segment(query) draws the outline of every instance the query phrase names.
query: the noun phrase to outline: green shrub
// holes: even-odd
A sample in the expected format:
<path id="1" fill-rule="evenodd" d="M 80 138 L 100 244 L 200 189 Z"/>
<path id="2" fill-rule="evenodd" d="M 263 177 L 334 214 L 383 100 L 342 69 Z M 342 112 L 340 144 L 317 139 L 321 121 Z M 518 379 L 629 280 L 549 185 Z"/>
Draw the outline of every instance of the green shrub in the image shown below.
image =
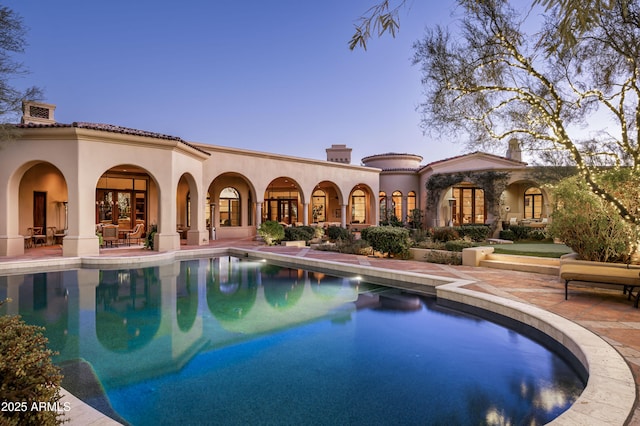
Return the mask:
<path id="1" fill-rule="evenodd" d="M 529 240 L 540 241 L 547 239 L 548 237 L 545 231 L 538 229 L 532 229 L 528 234 L 528 238 Z"/>
<path id="2" fill-rule="evenodd" d="M 147 236 L 144 240 L 144 247 L 153 250 L 154 248 L 154 239 L 157 232 L 157 224 L 152 224 L 150 227 L 149 232 L 147 232 Z"/>
<path id="3" fill-rule="evenodd" d="M 375 226 L 363 229 L 361 236 L 365 240 L 372 246 L 373 250 L 392 256 L 407 256 L 409 247 L 409 231 L 405 228 L 390 226 Z"/>
<path id="4" fill-rule="evenodd" d="M 514 232 L 511 229 L 511 227 L 508 229 L 500 231 L 499 238 L 503 240 L 506 240 L 515 241 L 516 237 Z"/>
<path id="5" fill-rule="evenodd" d="M 453 265 L 462 265 L 462 257 L 460 252 L 445 251 L 437 250 L 431 250 L 426 252 L 423 258 L 424 261 L 431 263 Z"/>
<path id="6" fill-rule="evenodd" d="M 445 248 L 447 251 L 460 252 L 465 248 L 473 247 L 476 245 L 472 242 L 471 242 L 463 240 L 452 240 L 445 243 Z"/>
<path id="7" fill-rule="evenodd" d="M 59 368 L 52 363 L 51 358 L 54 354 L 47 346 L 48 341 L 42 334 L 44 328 L 26 324 L 17 316 L 1 316 L 0 321 L 0 401 L 22 404 L 19 406 L 26 409 L 3 411 L 0 420 L 2 425 L 55 425 L 63 423 L 64 412 L 71 408 L 60 402 L 60 386 L 62 378 Z M 34 409 L 32 404 L 48 403 L 47 409 Z"/>
<path id="8" fill-rule="evenodd" d="M 365 240 L 360 240 L 339 240 L 334 244 L 323 244 L 318 246 L 319 249 L 325 251 L 331 251 L 348 254 L 365 255 L 373 255 L 373 250 L 370 244 Z"/>
<path id="9" fill-rule="evenodd" d="M 424 215 L 421 209 L 413 209 L 409 212 L 408 221 L 408 225 L 413 229 L 421 229 L 423 224 Z"/>
<path id="10" fill-rule="evenodd" d="M 524 240 L 525 240 L 529 239 L 529 235 L 530 233 L 532 228 L 526 226 L 516 225 L 511 225 L 510 224 L 509 229 L 513 233 L 514 237 L 513 241 Z"/>
<path id="11" fill-rule="evenodd" d="M 486 240 L 489 235 L 490 229 L 487 225 L 463 225 L 462 226 L 454 227 L 460 238 L 464 239 L 466 238 L 476 242 L 481 242 Z"/>
<path id="12" fill-rule="evenodd" d="M 321 238 L 323 237 L 325 233 L 324 228 L 319 226 L 312 227 L 313 231 L 314 229 L 314 238 Z"/>
<path id="13" fill-rule="evenodd" d="M 448 241 L 460 239 L 460 236 L 456 230 L 452 227 L 438 227 L 433 229 L 433 235 L 432 237 L 434 241 L 446 242 Z"/>
<path id="14" fill-rule="evenodd" d="M 351 238 L 350 232 L 346 229 L 339 226 L 332 225 L 326 228 L 326 233 L 327 237 L 332 241 L 341 240 L 347 240 Z"/>
<path id="15" fill-rule="evenodd" d="M 264 221 L 260 226 L 257 231 L 267 245 L 273 245 L 277 243 L 283 239 L 285 235 L 284 227 L 279 223 L 275 221 Z"/>
<path id="16" fill-rule="evenodd" d="M 417 244 L 421 243 L 428 240 L 432 238 L 432 233 L 428 230 L 424 229 L 416 228 L 410 230 L 410 234 L 411 238 L 413 241 L 414 245 Z"/>
<path id="17" fill-rule="evenodd" d="M 554 193 L 559 205 L 551 215 L 552 220 L 548 228 L 550 235 L 561 240 L 578 254 L 581 259 L 593 261 L 610 262 L 627 262 L 631 260 L 631 254 L 635 252 L 638 239 L 638 231 L 636 227 L 623 221 L 618 212 L 608 204 L 588 190 L 585 183 L 574 177 L 563 180 L 555 188 Z"/>
<path id="18" fill-rule="evenodd" d="M 298 227 L 290 227 L 284 228 L 284 241 L 305 241 L 307 244 L 313 237 L 314 239 L 315 232 L 314 228 L 307 226 L 302 226 Z"/>

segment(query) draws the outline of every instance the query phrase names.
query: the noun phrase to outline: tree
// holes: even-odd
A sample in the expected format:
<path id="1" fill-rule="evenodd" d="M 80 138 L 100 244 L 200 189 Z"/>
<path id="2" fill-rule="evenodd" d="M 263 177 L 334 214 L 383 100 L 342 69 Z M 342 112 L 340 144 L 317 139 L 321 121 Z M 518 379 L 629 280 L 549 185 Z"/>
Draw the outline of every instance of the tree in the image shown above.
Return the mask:
<path id="1" fill-rule="evenodd" d="M 557 14 L 562 17 L 554 31 L 554 37 L 557 42 L 556 48 L 563 46 L 572 47 L 577 41 L 576 37 L 581 35 L 594 26 L 601 10 L 611 10 L 617 2 L 625 8 L 629 0 L 533 0 L 532 6 L 541 5 L 548 11 L 555 9 Z M 354 34 L 349 42 L 349 49 L 354 50 L 357 46 L 365 49 L 373 31 L 379 36 L 389 33 L 394 37 L 400 26 L 399 11 L 406 6 L 406 0 L 399 0 L 395 6 L 391 6 L 389 0 L 384 0 L 368 9 L 358 20 Z M 478 5 L 483 0 L 475 0 Z"/>
<path id="2" fill-rule="evenodd" d="M 429 29 L 424 39 L 415 44 L 414 63 L 421 66 L 426 100 L 421 106 L 425 130 L 438 130 L 456 135 L 466 132 L 472 145 L 491 146 L 517 137 L 526 149 L 568 153 L 588 187 L 616 210 L 629 223 L 640 224 L 640 212 L 615 195 L 603 177 L 603 165 L 630 167 L 630 178 L 640 183 L 640 149 L 638 143 L 640 128 L 640 7 L 636 0 L 624 5 L 618 2 L 610 9 L 603 9 L 573 45 L 559 50 L 554 34 L 564 16 L 560 7 L 552 8 L 535 34 L 522 30 L 529 13 L 517 13 L 505 0 L 460 0 L 464 12 L 457 38 L 441 26 Z M 606 112 L 616 127 L 615 133 L 602 131 L 595 138 L 582 136 L 581 128 L 590 125 L 593 131 L 593 115 L 599 108 Z"/>
<path id="3" fill-rule="evenodd" d="M 10 137 L 13 126 L 7 123 L 21 112 L 23 99 L 36 100 L 41 97 L 41 89 L 34 87 L 21 90 L 11 84 L 11 80 L 25 75 L 26 71 L 22 63 L 15 59 L 15 55 L 23 53 L 26 45 L 25 37 L 26 31 L 21 17 L 6 6 L 0 6 L 0 140 L 5 140 Z"/>

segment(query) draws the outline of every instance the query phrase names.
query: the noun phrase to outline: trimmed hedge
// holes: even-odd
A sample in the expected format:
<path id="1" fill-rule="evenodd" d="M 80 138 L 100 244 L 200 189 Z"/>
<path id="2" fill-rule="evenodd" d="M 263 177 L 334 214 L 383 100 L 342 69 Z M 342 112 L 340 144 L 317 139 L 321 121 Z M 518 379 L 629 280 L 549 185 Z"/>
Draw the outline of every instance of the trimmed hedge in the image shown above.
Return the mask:
<path id="1" fill-rule="evenodd" d="M 315 228 L 308 226 L 301 226 L 297 227 L 288 227 L 284 228 L 284 241 L 304 241 L 308 244 L 310 240 L 314 238 L 315 234 Z"/>
<path id="2" fill-rule="evenodd" d="M 409 230 L 405 228 L 401 228 L 392 226 L 376 226 L 366 228 L 361 231 L 361 238 L 369 242 L 374 250 L 390 256 L 407 256 L 410 245 L 409 238 Z"/>
<path id="3" fill-rule="evenodd" d="M 326 228 L 326 233 L 327 237 L 332 241 L 341 240 L 346 240 L 351 238 L 350 231 L 345 228 L 338 226 L 332 225 Z"/>
<path id="4" fill-rule="evenodd" d="M 485 225 L 462 225 L 462 226 L 453 227 L 461 238 L 467 238 L 472 241 L 479 242 L 485 241 L 488 237 L 490 232 L 490 228 Z"/>

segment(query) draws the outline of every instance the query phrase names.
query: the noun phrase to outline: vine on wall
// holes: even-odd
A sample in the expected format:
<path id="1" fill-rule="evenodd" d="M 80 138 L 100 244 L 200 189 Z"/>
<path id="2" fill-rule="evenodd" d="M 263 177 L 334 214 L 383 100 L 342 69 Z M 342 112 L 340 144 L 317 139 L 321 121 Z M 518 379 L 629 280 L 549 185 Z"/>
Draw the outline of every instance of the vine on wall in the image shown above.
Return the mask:
<path id="1" fill-rule="evenodd" d="M 427 194 L 427 211 L 433 212 L 436 208 L 443 192 L 447 190 L 451 187 L 462 182 L 470 182 L 483 190 L 488 213 L 491 213 L 494 217 L 498 218 L 500 214 L 499 209 L 499 202 L 501 194 L 505 191 L 511 174 L 507 172 L 489 171 L 467 171 L 444 174 L 435 174 L 430 177 L 426 184 Z M 492 223 L 492 229 L 496 226 Z"/>

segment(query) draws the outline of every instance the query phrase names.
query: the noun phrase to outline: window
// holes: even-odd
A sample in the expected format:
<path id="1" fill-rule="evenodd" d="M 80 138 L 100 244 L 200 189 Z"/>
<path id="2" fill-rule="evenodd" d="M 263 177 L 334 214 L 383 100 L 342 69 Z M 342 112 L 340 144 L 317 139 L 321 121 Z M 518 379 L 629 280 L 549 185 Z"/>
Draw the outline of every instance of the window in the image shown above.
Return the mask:
<path id="1" fill-rule="evenodd" d="M 220 194 L 219 204 L 220 226 L 241 226 L 240 217 L 240 197 L 238 192 L 235 188 L 227 187 L 222 190 Z"/>
<path id="2" fill-rule="evenodd" d="M 312 197 L 312 214 L 313 222 L 322 222 L 326 221 L 326 194 L 322 189 L 318 189 L 313 192 Z"/>
<path id="3" fill-rule="evenodd" d="M 486 213 L 484 197 L 484 192 L 481 188 L 469 187 L 455 187 L 453 190 L 453 196 L 455 200 L 452 206 L 453 208 L 453 221 L 455 225 L 474 224 L 483 224 L 485 221 Z"/>
<path id="4" fill-rule="evenodd" d="M 383 221 L 388 220 L 387 215 L 387 196 L 385 192 L 380 190 L 379 195 L 379 200 L 380 220 Z"/>
<path id="5" fill-rule="evenodd" d="M 413 215 L 413 211 L 417 208 L 416 195 L 415 191 L 410 191 L 407 196 L 407 214 L 410 222 L 411 220 L 412 222 Z"/>
<path id="6" fill-rule="evenodd" d="M 402 211 L 402 193 L 399 191 L 394 191 L 392 194 L 392 205 L 393 213 L 396 218 L 401 221 L 403 220 Z"/>
<path id="7" fill-rule="evenodd" d="M 351 200 L 351 223 L 365 223 L 366 221 L 365 212 L 366 214 L 366 200 L 365 193 L 361 190 L 356 190 L 352 193 Z"/>
<path id="8" fill-rule="evenodd" d="M 524 196 L 524 219 L 537 219 L 541 218 L 542 213 L 543 199 L 542 193 L 540 189 L 535 187 L 531 187 L 525 191 Z"/>

